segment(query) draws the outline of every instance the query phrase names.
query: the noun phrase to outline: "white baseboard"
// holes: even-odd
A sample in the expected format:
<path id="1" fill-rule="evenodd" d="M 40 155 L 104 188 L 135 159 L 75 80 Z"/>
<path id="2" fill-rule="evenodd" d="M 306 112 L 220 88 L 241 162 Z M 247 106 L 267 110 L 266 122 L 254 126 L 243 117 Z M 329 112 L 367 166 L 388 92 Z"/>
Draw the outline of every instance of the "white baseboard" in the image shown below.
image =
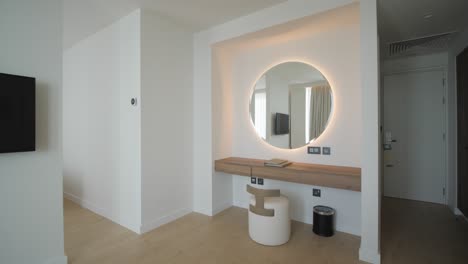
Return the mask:
<path id="1" fill-rule="evenodd" d="M 47 260 L 44 264 L 67 264 L 68 261 L 67 256 L 57 256 L 59 257 L 54 257 Z"/>
<path id="2" fill-rule="evenodd" d="M 359 260 L 370 263 L 375 264 L 380 264 L 381 262 L 381 258 L 380 253 L 373 250 L 371 250 L 364 248 L 361 247 L 359 250 Z"/>
<path id="3" fill-rule="evenodd" d="M 244 208 L 244 207 L 240 201 L 238 200 L 234 200 L 233 202 L 233 206 L 240 207 L 240 208 Z"/>
<path id="4" fill-rule="evenodd" d="M 133 228 L 130 223 L 123 223 L 117 219 L 114 218 L 111 213 L 104 209 L 99 207 L 72 194 L 63 192 L 65 193 L 63 193 L 64 198 L 70 200 L 84 208 L 89 210 L 113 222 L 138 234 L 140 230 L 139 229 L 133 226 Z"/>
<path id="5" fill-rule="evenodd" d="M 140 234 L 146 233 L 163 225 L 173 221 L 188 214 L 192 212 L 193 211 L 189 208 L 184 208 L 174 211 L 167 215 L 159 218 L 147 224 L 143 224 L 140 228 Z"/>
<path id="6" fill-rule="evenodd" d="M 226 202 L 225 202 L 214 206 L 213 210 L 212 215 L 213 216 L 233 206 L 233 203 L 230 201 Z"/>
<path id="7" fill-rule="evenodd" d="M 70 200 L 84 208 L 85 208 L 97 214 L 109 219 L 110 220 L 114 222 L 117 222 L 111 217 L 110 213 L 106 212 L 104 209 L 94 205 L 93 204 L 82 199 L 81 198 L 69 193 L 65 193 L 64 191 L 63 195 L 66 199 Z"/>
<path id="8" fill-rule="evenodd" d="M 454 213 L 455 215 L 464 217 L 464 218 L 468 220 L 467 216 L 464 215 L 463 212 L 462 212 L 457 208 L 455 208 Z"/>
<path id="9" fill-rule="evenodd" d="M 194 208 L 193 211 L 194 212 L 208 216 L 212 216 L 212 210 L 207 208 Z"/>

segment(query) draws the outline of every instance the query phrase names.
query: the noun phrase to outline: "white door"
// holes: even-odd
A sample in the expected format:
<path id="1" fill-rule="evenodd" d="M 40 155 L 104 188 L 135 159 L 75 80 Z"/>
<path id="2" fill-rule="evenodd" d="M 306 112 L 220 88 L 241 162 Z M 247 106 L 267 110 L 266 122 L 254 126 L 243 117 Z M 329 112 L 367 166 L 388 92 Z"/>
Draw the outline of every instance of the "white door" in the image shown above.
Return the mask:
<path id="1" fill-rule="evenodd" d="M 445 138 L 444 134 L 445 120 L 444 116 L 445 108 L 443 100 L 444 92 L 443 78 L 445 72 L 438 70 L 422 71 L 390 75 L 384 77 L 384 137 L 382 142 L 392 150 L 384 150 L 384 195 L 387 196 L 429 202 L 445 204 Z"/>

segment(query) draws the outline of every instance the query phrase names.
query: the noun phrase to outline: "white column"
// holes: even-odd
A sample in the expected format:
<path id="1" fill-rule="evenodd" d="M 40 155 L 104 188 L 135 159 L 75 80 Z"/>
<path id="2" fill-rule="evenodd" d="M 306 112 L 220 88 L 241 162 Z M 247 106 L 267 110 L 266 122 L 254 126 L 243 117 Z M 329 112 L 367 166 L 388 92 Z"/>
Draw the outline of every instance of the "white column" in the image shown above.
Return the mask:
<path id="1" fill-rule="evenodd" d="M 379 58 L 377 20 L 377 5 L 376 0 L 360 0 L 361 22 L 361 68 L 363 115 L 362 174 L 362 195 L 361 226 L 362 230 L 361 239 L 361 245 L 359 255 L 361 260 L 372 263 L 380 263 L 380 207 L 379 140 Z"/>
<path id="2" fill-rule="evenodd" d="M 194 42 L 194 72 L 193 109 L 194 130 L 193 139 L 193 164 L 194 168 L 193 191 L 193 211 L 208 215 L 212 215 L 212 176 L 213 170 L 212 157 L 212 120 L 211 116 L 212 110 L 211 71 L 211 46 L 208 38 L 206 32 L 202 32 L 195 35 Z"/>

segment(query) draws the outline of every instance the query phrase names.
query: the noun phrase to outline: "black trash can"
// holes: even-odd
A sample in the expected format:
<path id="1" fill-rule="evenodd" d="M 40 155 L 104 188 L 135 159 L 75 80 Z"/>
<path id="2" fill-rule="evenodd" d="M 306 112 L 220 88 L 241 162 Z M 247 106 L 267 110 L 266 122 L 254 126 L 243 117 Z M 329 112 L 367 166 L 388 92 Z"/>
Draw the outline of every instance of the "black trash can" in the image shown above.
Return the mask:
<path id="1" fill-rule="evenodd" d="M 333 236 L 334 232 L 333 226 L 335 211 L 334 209 L 326 206 L 322 206 L 318 205 L 320 206 L 315 206 L 313 209 L 313 232 L 316 234 L 320 236 L 329 237 Z"/>

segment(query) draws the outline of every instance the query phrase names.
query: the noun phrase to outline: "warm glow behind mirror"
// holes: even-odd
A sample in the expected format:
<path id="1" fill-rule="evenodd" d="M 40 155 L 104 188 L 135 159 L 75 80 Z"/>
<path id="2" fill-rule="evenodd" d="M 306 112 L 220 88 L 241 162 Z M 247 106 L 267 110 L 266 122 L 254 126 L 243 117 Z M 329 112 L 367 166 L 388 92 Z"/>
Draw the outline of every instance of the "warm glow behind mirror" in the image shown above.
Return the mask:
<path id="1" fill-rule="evenodd" d="M 267 142 L 275 147 L 287 149 L 293 149 L 303 147 L 320 136 L 323 132 L 328 124 L 332 109 L 333 94 L 329 83 L 321 73 L 320 71 L 307 64 L 299 62 L 287 62 L 278 65 L 270 69 L 259 78 L 252 90 L 252 94 L 250 102 L 250 114 L 252 122 L 258 135 Z"/>

